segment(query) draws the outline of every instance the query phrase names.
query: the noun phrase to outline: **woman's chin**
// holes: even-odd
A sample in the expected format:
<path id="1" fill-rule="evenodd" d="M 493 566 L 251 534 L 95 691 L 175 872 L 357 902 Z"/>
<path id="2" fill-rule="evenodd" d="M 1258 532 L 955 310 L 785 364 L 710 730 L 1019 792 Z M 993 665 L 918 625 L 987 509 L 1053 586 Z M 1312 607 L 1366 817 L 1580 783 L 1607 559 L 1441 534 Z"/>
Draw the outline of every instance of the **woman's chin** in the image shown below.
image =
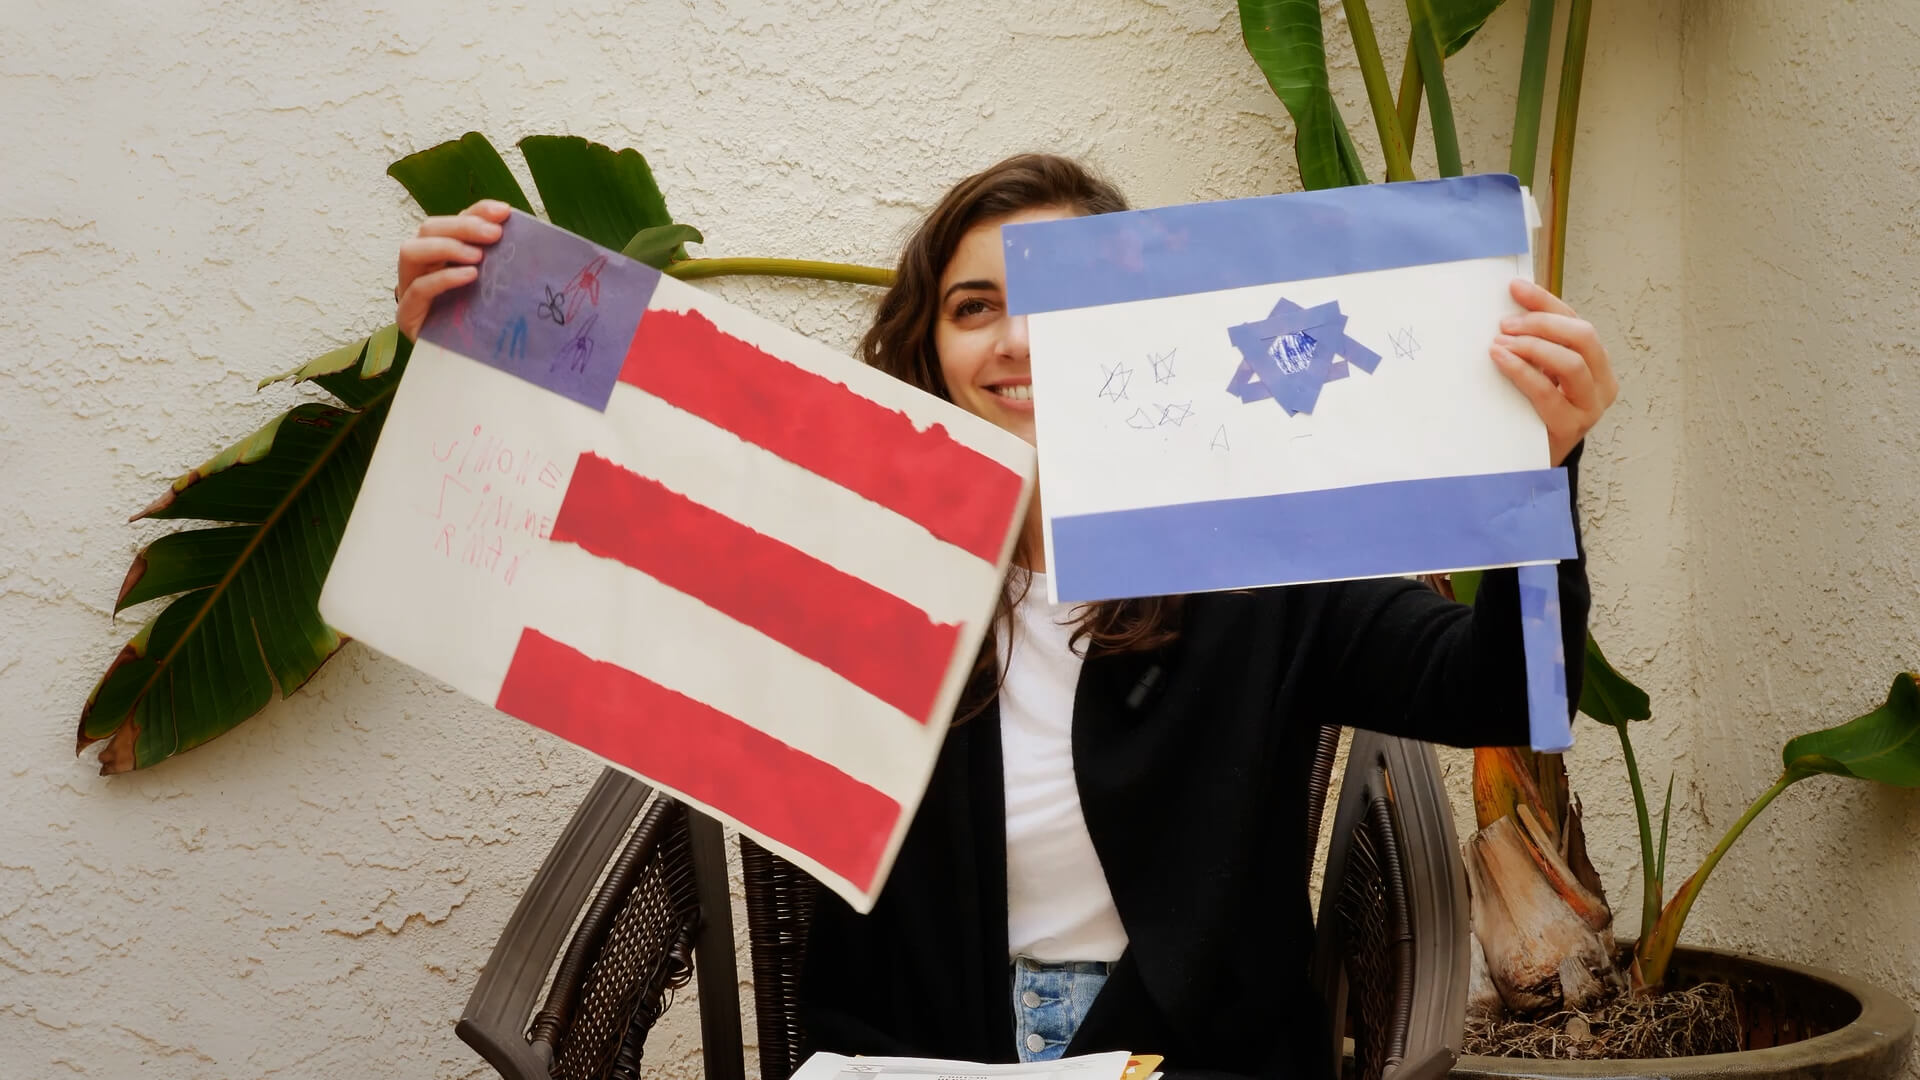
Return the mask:
<path id="1" fill-rule="evenodd" d="M 969 410 L 998 427 L 1019 437 L 1030 444 L 1035 443 L 1035 417 L 1032 399 L 1013 399 L 994 394 L 987 394 L 973 400 Z"/>
<path id="2" fill-rule="evenodd" d="M 1000 415 L 993 418 L 995 424 L 1031 445 L 1036 445 L 1036 426 L 1030 402 L 1025 402 L 1026 410 L 1003 410 Z"/>

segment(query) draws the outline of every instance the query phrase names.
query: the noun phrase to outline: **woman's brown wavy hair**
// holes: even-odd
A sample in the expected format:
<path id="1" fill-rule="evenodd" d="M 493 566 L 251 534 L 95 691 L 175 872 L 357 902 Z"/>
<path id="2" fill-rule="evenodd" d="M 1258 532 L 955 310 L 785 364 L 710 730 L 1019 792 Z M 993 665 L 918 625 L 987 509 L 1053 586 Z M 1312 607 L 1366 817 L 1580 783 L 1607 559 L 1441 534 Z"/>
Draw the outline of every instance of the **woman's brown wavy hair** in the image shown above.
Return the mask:
<path id="1" fill-rule="evenodd" d="M 935 346 L 934 333 L 940 306 L 939 285 L 943 272 L 966 233 L 974 226 L 1029 209 L 1063 206 L 1085 216 L 1129 209 L 1119 191 L 1075 161 L 1051 154 L 1026 154 L 1009 158 L 955 184 L 914 231 L 900 255 L 895 280 L 880 302 L 874 322 L 860 343 L 859 355 L 867 363 L 950 402 Z M 1179 597 L 1155 597 L 1092 603 L 1078 609 L 1072 644 L 1106 652 L 1150 650 L 1166 644 L 1178 634 Z M 1011 627 L 1013 607 L 1025 592 L 1024 582 L 1017 593 L 1011 574 L 1002 592 L 975 674 L 996 663 L 996 635 Z M 962 704 L 962 721 L 984 709 L 991 697 Z M 1024 538 L 1015 560 L 1024 562 Z"/>

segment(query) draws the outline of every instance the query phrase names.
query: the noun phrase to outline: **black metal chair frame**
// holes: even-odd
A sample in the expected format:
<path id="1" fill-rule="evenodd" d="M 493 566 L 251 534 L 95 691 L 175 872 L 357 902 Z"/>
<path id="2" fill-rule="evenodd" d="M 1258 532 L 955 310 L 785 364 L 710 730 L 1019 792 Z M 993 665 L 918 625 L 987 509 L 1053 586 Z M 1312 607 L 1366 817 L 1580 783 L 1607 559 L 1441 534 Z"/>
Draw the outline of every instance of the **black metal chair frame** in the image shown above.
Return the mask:
<path id="1" fill-rule="evenodd" d="M 586 1076 L 636 1080 L 646 1035 L 675 987 L 697 977 L 705 1080 L 745 1080 L 732 910 L 722 829 L 717 822 L 654 793 L 637 779 L 609 767 L 578 808 L 510 916 L 458 1023 L 456 1032 L 507 1080 L 570 1080 Z M 1453 1067 L 1462 1038 L 1469 971 L 1466 880 L 1437 758 L 1429 745 L 1356 731 L 1350 747 L 1323 882 L 1312 976 L 1338 1019 L 1328 1036 L 1356 1080 L 1435 1080 Z M 807 1052 L 797 1013 L 797 982 L 816 885 L 805 874 L 742 836 L 741 842 L 762 1080 L 787 1080 Z M 1328 727 L 1317 744 L 1309 805 L 1309 850 L 1316 848 L 1341 730 Z M 647 934 L 645 955 L 627 939 Z"/>

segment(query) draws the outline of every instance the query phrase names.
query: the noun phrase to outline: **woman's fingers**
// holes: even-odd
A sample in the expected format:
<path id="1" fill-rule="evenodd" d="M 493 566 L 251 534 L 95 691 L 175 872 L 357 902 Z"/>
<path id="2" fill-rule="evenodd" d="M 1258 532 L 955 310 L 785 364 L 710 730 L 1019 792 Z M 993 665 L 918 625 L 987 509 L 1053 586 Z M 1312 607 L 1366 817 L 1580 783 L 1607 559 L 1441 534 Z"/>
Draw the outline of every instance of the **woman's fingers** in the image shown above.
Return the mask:
<path id="1" fill-rule="evenodd" d="M 478 263 L 484 254 L 481 248 L 447 236 L 421 236 L 402 241 L 399 253 L 395 297 L 397 302 L 407 295 L 421 279 L 451 265 L 469 268 Z M 401 318 L 402 329 L 406 329 L 406 320 Z"/>
<path id="2" fill-rule="evenodd" d="M 1618 397 L 1618 381 L 1612 369 L 1610 356 L 1593 325 L 1578 316 L 1570 306 L 1541 287 L 1523 279 L 1515 279 L 1512 289 L 1513 297 L 1530 311 L 1502 319 L 1501 329 L 1505 335 L 1541 339 L 1577 354 L 1584 363 L 1594 389 L 1592 397 L 1581 399 L 1581 403 L 1595 405 L 1603 411 Z"/>
<path id="3" fill-rule="evenodd" d="M 1495 344 L 1490 351 L 1495 362 L 1502 372 L 1529 400 L 1551 429 L 1556 418 L 1576 410 L 1552 379 L 1506 346 Z"/>
<path id="4" fill-rule="evenodd" d="M 417 235 L 421 237 L 447 237 L 475 244 L 488 244 L 498 239 L 502 230 L 502 224 L 471 213 L 464 213 L 460 215 L 431 217 L 421 224 Z"/>
<path id="5" fill-rule="evenodd" d="M 1568 400 L 1579 409 L 1590 409 L 1600 403 L 1594 375 L 1583 355 L 1563 345 L 1535 336 L 1511 336 L 1503 334 L 1495 337 L 1494 342 L 1520 357 L 1555 382 Z"/>
<path id="6" fill-rule="evenodd" d="M 476 280 L 478 268 L 472 265 L 453 265 L 419 275 L 399 294 L 396 320 L 402 333 L 412 340 L 417 337 L 434 299 L 441 294 Z"/>
<path id="7" fill-rule="evenodd" d="M 1617 397 L 1618 388 L 1607 351 L 1592 324 L 1580 318 L 1571 306 L 1533 282 L 1517 278 L 1511 282 L 1510 294 L 1527 311 L 1503 319 L 1489 352 L 1497 366 L 1531 402 L 1548 431 L 1553 466 L 1561 464 L 1577 443 L 1592 429 Z"/>
<path id="8" fill-rule="evenodd" d="M 1500 331 L 1510 335 L 1529 335 L 1551 341 L 1587 356 L 1603 351 L 1597 332 L 1590 323 L 1573 315 L 1547 312 L 1530 312 L 1509 316 L 1501 320 Z"/>
<path id="9" fill-rule="evenodd" d="M 1559 466 L 1591 425 L 1586 422 L 1582 411 L 1570 402 L 1551 378 L 1507 347 L 1495 343 L 1489 351 L 1497 367 L 1529 400 L 1547 428 L 1550 447 L 1550 464 Z"/>
<path id="10" fill-rule="evenodd" d="M 1587 370 L 1596 391 L 1592 401 L 1604 409 L 1617 398 L 1618 385 L 1612 369 L 1609 354 L 1592 324 L 1577 316 L 1543 312 L 1532 312 L 1502 319 L 1501 328 L 1506 335 L 1543 340 L 1577 355 Z"/>
<path id="11" fill-rule="evenodd" d="M 1510 293 L 1516 302 L 1531 311 L 1549 312 L 1555 314 L 1571 316 L 1575 314 L 1574 309 L 1564 301 L 1543 287 L 1527 279 L 1515 277 L 1510 284 Z"/>
<path id="12" fill-rule="evenodd" d="M 415 237 L 401 242 L 394 293 L 398 305 L 397 322 L 408 338 L 416 336 L 434 297 L 477 278 L 477 263 L 484 257 L 484 247 L 498 241 L 511 208 L 499 200 L 482 199 L 458 215 L 433 216 L 422 223 Z"/>
<path id="13" fill-rule="evenodd" d="M 415 276 L 436 264 L 453 263 L 478 263 L 483 253 L 479 246 L 446 236 L 415 237 L 402 242 L 400 248 L 401 275 L 404 280 L 408 275 L 408 266 L 413 267 Z"/>
<path id="14" fill-rule="evenodd" d="M 464 211 L 464 215 L 478 216 L 497 224 L 505 222 L 511 211 L 511 207 L 503 201 L 492 199 L 482 199 L 477 201 Z"/>

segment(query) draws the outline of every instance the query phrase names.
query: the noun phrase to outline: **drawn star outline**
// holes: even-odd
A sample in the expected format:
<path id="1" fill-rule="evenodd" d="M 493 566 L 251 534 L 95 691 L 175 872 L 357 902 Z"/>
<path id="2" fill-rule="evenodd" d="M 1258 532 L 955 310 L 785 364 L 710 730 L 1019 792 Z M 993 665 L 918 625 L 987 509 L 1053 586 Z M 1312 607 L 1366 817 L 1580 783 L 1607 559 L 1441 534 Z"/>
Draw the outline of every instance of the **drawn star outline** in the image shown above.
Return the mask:
<path id="1" fill-rule="evenodd" d="M 1181 426 L 1183 422 L 1191 416 L 1192 411 L 1190 401 L 1171 404 L 1156 404 L 1159 414 L 1156 426 Z"/>

